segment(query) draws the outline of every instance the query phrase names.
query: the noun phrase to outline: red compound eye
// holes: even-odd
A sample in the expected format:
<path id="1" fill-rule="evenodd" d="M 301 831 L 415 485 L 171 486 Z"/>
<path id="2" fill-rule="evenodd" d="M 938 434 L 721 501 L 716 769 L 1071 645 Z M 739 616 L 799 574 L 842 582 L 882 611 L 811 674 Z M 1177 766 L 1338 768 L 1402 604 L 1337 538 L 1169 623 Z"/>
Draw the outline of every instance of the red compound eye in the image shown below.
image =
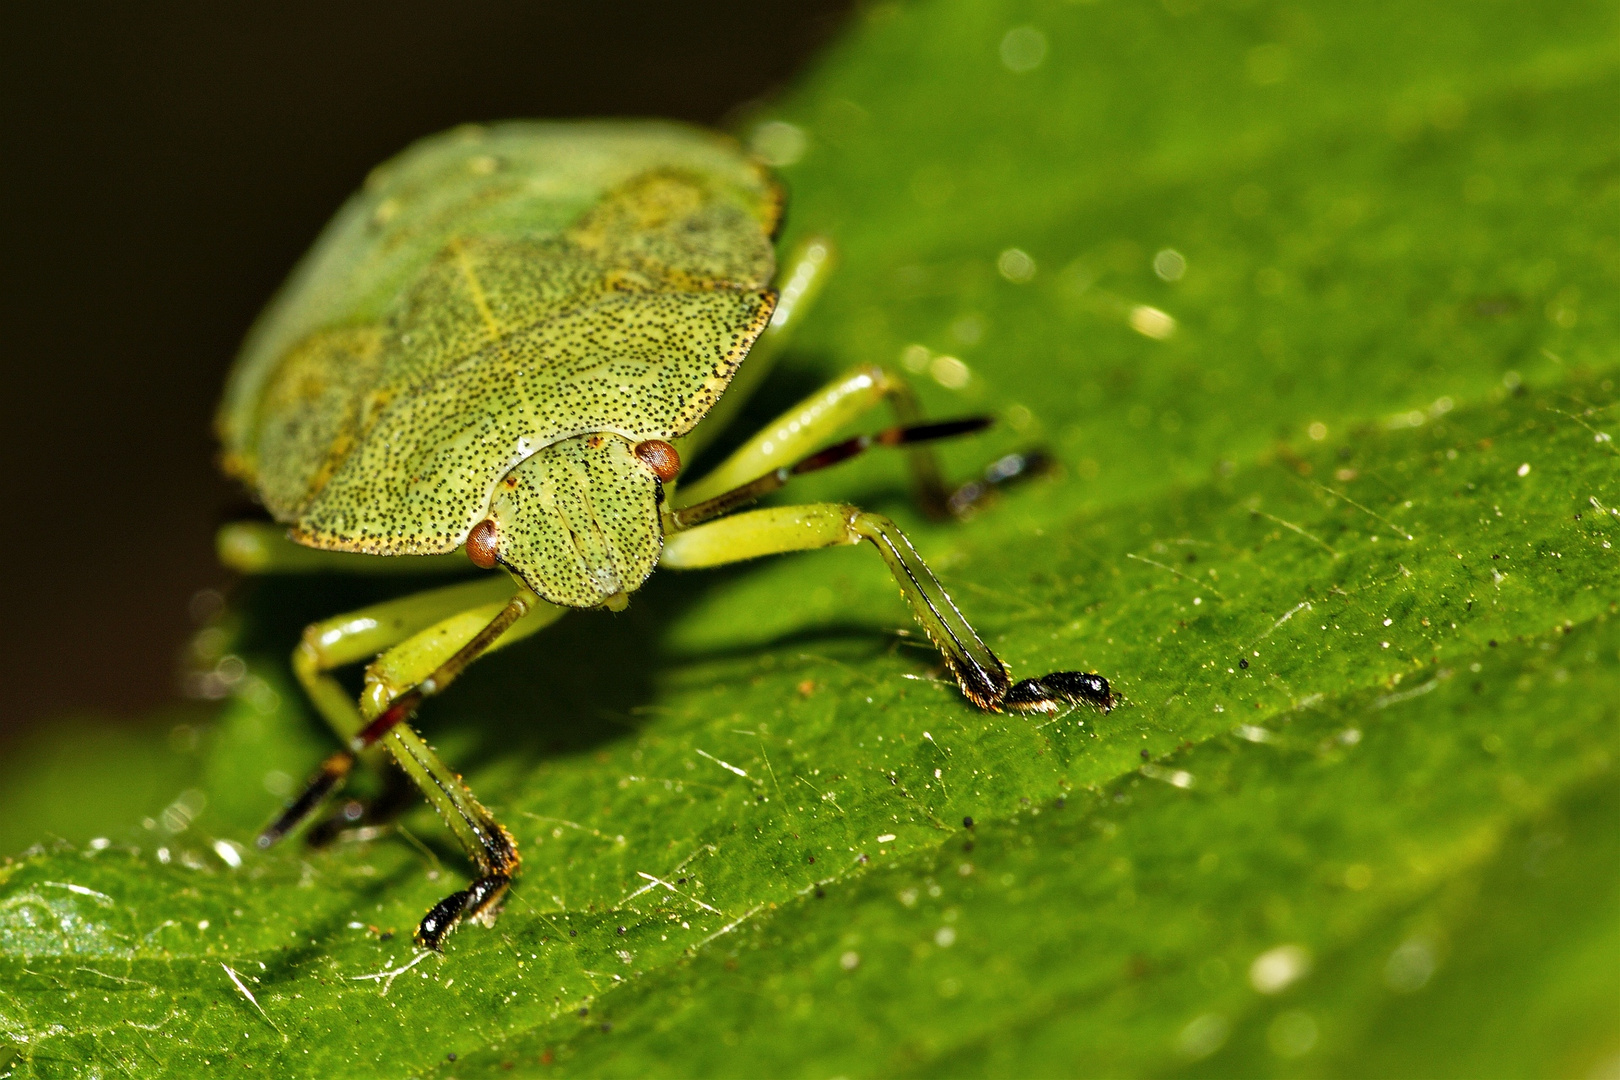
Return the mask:
<path id="1" fill-rule="evenodd" d="M 498 532 L 496 522 L 487 518 L 472 528 L 464 545 L 470 561 L 481 568 L 490 569 L 495 566 L 498 546 Z"/>
<path id="2" fill-rule="evenodd" d="M 681 466 L 680 458 L 676 450 L 670 443 L 660 440 L 648 440 L 637 444 L 633 449 L 634 454 L 655 473 L 660 480 L 666 482 L 674 480 L 679 473 Z"/>

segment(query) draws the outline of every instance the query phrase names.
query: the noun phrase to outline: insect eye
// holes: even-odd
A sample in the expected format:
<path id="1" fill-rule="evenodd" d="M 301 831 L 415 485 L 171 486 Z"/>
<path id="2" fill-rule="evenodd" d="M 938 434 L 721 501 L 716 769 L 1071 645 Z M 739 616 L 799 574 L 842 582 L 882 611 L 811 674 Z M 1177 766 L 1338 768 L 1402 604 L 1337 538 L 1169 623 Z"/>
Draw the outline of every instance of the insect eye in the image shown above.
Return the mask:
<path id="1" fill-rule="evenodd" d="M 672 481 L 679 473 L 681 464 L 678 452 L 670 443 L 660 440 L 649 440 L 637 443 L 633 449 L 635 456 L 648 466 L 660 480 L 665 482 Z"/>
<path id="2" fill-rule="evenodd" d="M 487 518 L 475 525 L 468 535 L 465 546 L 468 557 L 477 566 L 484 569 L 490 569 L 495 566 L 498 547 L 498 532 L 496 522 Z"/>

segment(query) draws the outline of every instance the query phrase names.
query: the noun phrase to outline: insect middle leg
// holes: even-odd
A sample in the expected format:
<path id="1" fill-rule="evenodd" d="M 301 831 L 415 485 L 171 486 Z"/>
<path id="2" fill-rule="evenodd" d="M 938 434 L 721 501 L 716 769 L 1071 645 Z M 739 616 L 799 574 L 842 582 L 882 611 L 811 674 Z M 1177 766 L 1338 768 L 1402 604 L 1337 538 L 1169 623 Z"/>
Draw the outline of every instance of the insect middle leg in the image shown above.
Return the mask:
<path id="1" fill-rule="evenodd" d="M 673 500 L 677 508 L 696 505 L 805 458 L 848 424 L 887 401 L 903 427 L 921 427 L 922 410 L 908 382 L 881 366 L 865 365 L 831 381 L 775 419 L 701 479 L 678 489 Z M 945 486 L 932 447 L 917 444 L 907 447 L 913 488 L 918 503 L 931 518 L 944 519 L 953 516 L 950 490 Z M 982 429 L 991 422 L 985 417 L 961 422 L 963 432 Z"/>
<path id="2" fill-rule="evenodd" d="M 778 301 L 769 323 L 749 352 L 745 362 L 725 392 L 696 428 L 675 442 L 682 460 L 694 460 L 709 442 L 726 428 L 772 370 L 776 358 L 798 329 L 815 303 L 836 261 L 831 241 L 822 236 L 811 236 L 800 242 L 780 265 L 776 283 Z"/>
<path id="3" fill-rule="evenodd" d="M 877 365 L 866 365 L 838 377 L 778 417 L 712 471 L 674 492 L 673 506 L 681 509 L 706 501 L 804 458 L 848 423 L 888 400 L 902 428 L 922 426 L 922 411 L 913 390 L 904 379 Z M 777 284 L 781 296 L 771 320 L 726 393 L 698 427 L 675 442 L 681 460 L 694 460 L 708 442 L 725 428 L 770 370 L 776 357 L 814 303 L 835 261 L 832 245 L 826 238 L 813 236 L 800 243 L 784 263 Z M 953 490 L 944 483 L 933 448 L 913 443 L 908 454 L 915 498 L 926 514 L 939 520 L 966 516 L 991 488 L 1039 470 L 1047 459 L 1043 453 L 1005 455 L 980 478 Z M 987 419 L 961 430 L 975 430 L 989 424 Z"/>
<path id="4" fill-rule="evenodd" d="M 898 527 L 888 518 L 845 504 L 823 503 L 762 509 L 723 518 L 668 536 L 660 564 L 676 570 L 718 566 L 773 554 L 871 542 L 884 558 L 917 622 L 942 654 L 965 697 L 977 707 L 992 711 L 1053 712 L 1082 703 L 1107 711 L 1115 704 L 1107 679 L 1094 673 L 1060 672 L 1014 682 L 1006 668 L 973 629 Z"/>

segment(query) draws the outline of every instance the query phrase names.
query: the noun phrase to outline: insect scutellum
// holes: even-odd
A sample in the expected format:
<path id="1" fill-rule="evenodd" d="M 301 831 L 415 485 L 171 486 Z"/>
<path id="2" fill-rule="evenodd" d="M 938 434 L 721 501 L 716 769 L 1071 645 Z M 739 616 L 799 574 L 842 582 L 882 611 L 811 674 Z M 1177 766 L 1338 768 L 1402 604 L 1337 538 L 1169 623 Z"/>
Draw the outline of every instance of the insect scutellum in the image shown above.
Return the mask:
<path id="1" fill-rule="evenodd" d="M 782 204 L 772 178 L 724 138 L 665 123 L 509 123 L 425 139 L 380 169 L 344 207 L 247 338 L 219 414 L 227 468 L 251 486 L 282 527 L 237 523 L 220 532 L 221 559 L 244 572 L 377 568 L 406 555 L 419 568 L 504 570 L 311 625 L 294 653 L 292 666 L 312 702 L 345 742 L 258 840 L 266 848 L 320 808 L 369 749 L 380 745 L 438 810 L 479 871 L 470 885 L 437 903 L 417 928 L 417 943 L 435 951 L 461 920 L 492 921 L 520 862 L 514 840 L 407 722 L 425 700 L 444 691 L 474 659 L 532 635 L 575 607 L 621 608 L 655 568 L 696 569 L 814 548 L 871 543 L 888 565 L 909 607 L 970 703 L 984 710 L 1042 713 L 1115 704 L 1106 678 L 1066 671 L 1014 682 L 892 520 L 842 503 L 745 508 L 800 476 L 877 447 L 906 448 L 918 503 L 933 517 L 963 516 L 995 485 L 1035 470 L 1040 455 L 1013 455 L 954 492 L 943 483 L 929 444 L 983 429 L 985 418 L 926 422 L 905 382 L 879 366 L 859 366 L 807 397 L 691 484 L 679 473 L 730 418 L 809 306 L 832 265 L 827 241 L 805 240 L 776 275 L 772 243 Z M 851 424 L 886 401 L 898 422 L 874 433 L 834 441 Z M 370 660 L 358 703 L 331 676 L 336 667 Z"/>

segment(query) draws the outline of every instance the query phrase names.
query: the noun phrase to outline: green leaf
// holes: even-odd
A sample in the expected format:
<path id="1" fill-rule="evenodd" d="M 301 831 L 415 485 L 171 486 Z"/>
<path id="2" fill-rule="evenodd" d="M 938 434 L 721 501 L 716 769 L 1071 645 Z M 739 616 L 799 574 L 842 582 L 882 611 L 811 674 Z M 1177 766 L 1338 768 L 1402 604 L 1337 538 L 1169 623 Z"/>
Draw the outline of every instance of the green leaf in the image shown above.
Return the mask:
<path id="1" fill-rule="evenodd" d="M 1611 136 L 1620 62 L 1613 6 L 1081 4 L 954 3 L 872 8 L 803 85 L 743 132 L 780 161 L 793 194 L 790 236 L 829 232 L 842 264 L 796 351 L 748 415 L 757 422 L 829 373 L 868 361 L 909 368 L 938 416 L 992 410 L 1006 423 L 949 454 L 959 475 L 1014 446 L 1045 443 L 1065 466 L 962 527 L 928 527 L 904 506 L 898 462 L 874 456 L 802 481 L 793 498 L 852 497 L 900 517 L 980 631 L 1021 676 L 1077 666 L 1106 673 L 1125 699 L 1113 713 L 1033 719 L 976 713 L 942 680 L 871 551 L 823 552 L 700 576 L 657 575 L 624 615 L 584 614 L 479 665 L 421 718 L 437 745 L 517 835 L 525 869 L 497 927 L 459 930 L 443 959 L 413 953 L 410 928 L 467 870 L 425 809 L 385 838 L 257 855 L 242 845 L 330 745 L 281 662 L 302 625 L 401 586 L 301 579 L 243 589 L 228 640 L 247 670 L 211 728 L 76 764 L 56 790 L 10 804 L 15 828 L 51 840 L 0 868 L 0 1075 L 196 1075 L 225 1064 L 285 1075 L 868 1074 L 1597 1075 L 1620 1054 L 1620 841 L 1614 764 L 1620 751 L 1620 455 L 1614 444 L 1620 162 Z M 172 801 L 110 797 L 136 765 L 168 773 Z"/>

